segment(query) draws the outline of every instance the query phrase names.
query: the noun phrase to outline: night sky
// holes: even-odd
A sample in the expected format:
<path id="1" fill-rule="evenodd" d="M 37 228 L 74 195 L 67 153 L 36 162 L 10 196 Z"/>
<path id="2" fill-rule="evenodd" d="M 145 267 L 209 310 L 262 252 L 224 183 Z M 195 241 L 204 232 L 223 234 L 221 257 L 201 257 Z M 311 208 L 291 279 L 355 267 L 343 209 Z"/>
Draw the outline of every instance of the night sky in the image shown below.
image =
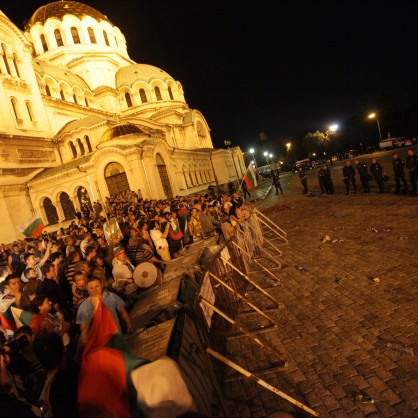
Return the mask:
<path id="1" fill-rule="evenodd" d="M 261 131 L 270 138 L 282 140 L 317 130 L 325 131 L 331 123 L 339 123 L 344 130 L 344 120 L 364 112 L 365 118 L 382 98 L 388 98 L 401 107 L 408 107 L 418 100 L 418 3 L 408 6 L 406 2 L 332 1 L 190 1 L 168 0 L 153 1 L 137 0 L 86 0 L 85 3 L 105 14 L 126 36 L 130 57 L 137 62 L 154 65 L 163 69 L 183 84 L 186 100 L 191 107 L 201 110 L 208 122 L 215 147 L 223 146 L 224 139 L 230 139 L 233 145 L 240 145 L 244 151 L 258 139 Z M 22 22 L 47 1 L 12 0 L 2 2 L 0 8 L 18 27 L 23 28 Z"/>

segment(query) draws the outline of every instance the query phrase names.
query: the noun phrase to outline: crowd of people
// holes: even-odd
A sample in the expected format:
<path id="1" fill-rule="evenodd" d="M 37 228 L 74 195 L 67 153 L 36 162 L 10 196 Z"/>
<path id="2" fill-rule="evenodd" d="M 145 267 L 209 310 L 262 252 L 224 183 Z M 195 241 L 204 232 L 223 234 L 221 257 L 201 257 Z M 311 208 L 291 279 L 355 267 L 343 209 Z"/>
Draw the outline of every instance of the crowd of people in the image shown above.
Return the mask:
<path id="1" fill-rule="evenodd" d="M 370 189 L 371 183 L 375 182 L 380 193 L 385 193 L 385 183 L 389 178 L 382 164 L 376 158 L 372 158 L 369 167 L 365 162 L 355 159 L 353 166 L 350 160 L 346 160 L 342 170 L 343 180 L 345 187 L 345 193 L 349 195 L 351 189 L 353 193 L 357 193 L 357 174 L 359 178 L 362 188 L 361 193 L 370 193 Z M 402 160 L 397 152 L 393 152 L 392 157 L 392 168 L 395 181 L 395 187 L 394 192 L 398 194 L 417 193 L 418 171 L 418 159 L 413 149 L 409 149 L 407 152 L 406 162 Z M 317 177 L 321 195 L 331 195 L 335 193 L 333 181 L 331 177 L 331 173 L 328 165 L 317 166 Z M 298 167 L 298 173 L 303 189 L 304 194 L 308 194 L 308 183 L 306 173 L 302 167 Z M 273 184 L 276 188 L 276 194 L 278 194 L 278 186 L 281 190 L 280 182 L 276 173 L 273 177 Z M 406 169 L 409 179 L 409 186 L 405 171 Z"/>
<path id="2" fill-rule="evenodd" d="M 89 321 L 94 310 L 92 300 L 100 299 L 110 312 L 121 332 L 130 333 L 133 329 L 129 314 L 131 294 L 145 291 L 134 281 L 134 270 L 143 263 L 152 263 L 163 274 L 166 263 L 181 256 L 190 244 L 209 237 L 218 236 L 229 240 L 238 226 L 251 215 L 236 192 L 216 196 L 211 189 L 209 194 L 165 200 L 144 200 L 132 191 L 127 191 L 106 199 L 102 204 L 96 202 L 90 207 L 86 205 L 76 212 L 77 219 L 66 228 L 34 238 L 19 239 L 10 246 L 2 244 L 0 248 L 1 261 L 0 270 L 0 357 L 2 361 L 0 387 L 0 409 L 6 411 L 17 409 L 22 416 L 31 416 L 34 411 L 40 416 L 77 417 L 76 401 L 77 377 L 80 354 L 87 338 Z M 10 306 L 39 318 L 35 326 L 20 325 L 10 315 Z M 15 343 L 24 341 L 23 349 L 15 350 Z M 117 227 L 110 231 L 106 228 L 112 220 Z M 45 408 L 50 411 L 50 415 L 41 415 Z"/>

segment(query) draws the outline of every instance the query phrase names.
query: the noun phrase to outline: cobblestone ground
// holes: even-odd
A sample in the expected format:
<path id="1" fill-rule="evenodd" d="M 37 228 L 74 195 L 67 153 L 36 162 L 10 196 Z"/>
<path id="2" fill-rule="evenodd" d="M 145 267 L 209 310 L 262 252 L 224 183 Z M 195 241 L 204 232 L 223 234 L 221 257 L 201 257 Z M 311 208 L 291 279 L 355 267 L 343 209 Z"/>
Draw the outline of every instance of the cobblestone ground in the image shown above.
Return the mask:
<path id="1" fill-rule="evenodd" d="M 280 247 L 282 254 L 278 259 L 283 267 L 274 273 L 283 281 L 279 286 L 264 273 L 251 273 L 280 303 L 280 309 L 265 309 L 279 324 L 279 329 L 273 329 L 265 319 L 256 313 L 242 312 L 237 319 L 283 354 L 290 364 L 286 371 L 276 370 L 277 358 L 241 334 L 232 334 L 228 341 L 228 357 L 274 386 L 318 412 L 321 417 L 418 417 L 418 326 L 417 282 L 418 278 L 418 197 L 371 193 L 345 196 L 339 187 L 336 195 L 308 197 L 300 194 L 297 178 L 282 179 L 285 190 L 285 196 L 275 196 L 271 191 L 266 199 L 258 203 L 258 207 L 287 232 L 289 243 Z M 229 369 L 224 386 L 224 392 L 236 417 L 271 417 L 280 410 L 305 416 L 303 412 L 278 396 Z M 262 308 L 271 305 L 270 301 L 258 291 L 250 291 L 248 297 Z M 362 392 L 375 400 L 370 404 L 353 402 L 353 396 Z M 324 235 L 329 235 L 331 241 L 321 242 Z"/>

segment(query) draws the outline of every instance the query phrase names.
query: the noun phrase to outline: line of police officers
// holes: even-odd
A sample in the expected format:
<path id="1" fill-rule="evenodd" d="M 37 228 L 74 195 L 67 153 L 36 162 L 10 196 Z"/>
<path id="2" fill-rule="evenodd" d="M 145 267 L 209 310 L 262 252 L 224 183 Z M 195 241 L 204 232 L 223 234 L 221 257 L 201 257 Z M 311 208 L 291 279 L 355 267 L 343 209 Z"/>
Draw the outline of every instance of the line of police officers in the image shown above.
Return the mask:
<path id="1" fill-rule="evenodd" d="M 410 193 L 417 193 L 418 169 L 418 158 L 412 149 L 407 150 L 408 155 L 405 162 L 400 158 L 397 152 L 393 152 L 392 157 L 392 165 L 396 186 L 395 193 L 401 193 L 406 194 L 408 191 L 408 182 L 407 182 L 404 169 L 406 168 L 409 175 Z M 354 163 L 357 169 L 363 189 L 364 193 L 370 193 L 370 181 L 374 179 L 378 185 L 379 193 L 384 193 L 384 184 L 388 179 L 383 167 L 380 162 L 373 158 L 369 167 L 363 162 L 356 159 Z M 350 185 L 352 185 L 354 193 L 357 192 L 355 174 L 355 170 L 348 159 L 343 168 L 344 181 L 346 188 L 346 194 L 350 193 Z"/>

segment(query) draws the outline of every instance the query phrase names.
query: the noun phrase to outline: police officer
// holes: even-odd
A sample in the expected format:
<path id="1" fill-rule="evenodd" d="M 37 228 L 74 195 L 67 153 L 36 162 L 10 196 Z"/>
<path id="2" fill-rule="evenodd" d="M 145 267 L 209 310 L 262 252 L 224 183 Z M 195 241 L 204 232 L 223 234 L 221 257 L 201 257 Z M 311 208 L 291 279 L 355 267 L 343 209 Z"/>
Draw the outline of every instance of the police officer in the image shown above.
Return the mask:
<path id="1" fill-rule="evenodd" d="M 307 176 L 303 170 L 303 168 L 302 167 L 298 167 L 298 174 L 304 189 L 303 192 L 303 194 L 307 194 L 308 193 Z"/>
<path id="2" fill-rule="evenodd" d="M 324 164 L 323 167 L 323 171 L 325 186 L 326 193 L 332 195 L 334 194 L 334 187 L 333 182 L 331 177 L 331 173 L 329 168 L 327 164 Z"/>
<path id="3" fill-rule="evenodd" d="M 363 162 L 358 161 L 357 158 L 354 162 L 357 168 L 358 173 L 363 187 L 363 193 L 369 193 L 370 191 L 369 178 L 369 174 L 367 165 Z"/>
<path id="4" fill-rule="evenodd" d="M 396 186 L 396 191 L 395 189 L 396 194 L 401 192 L 400 188 L 401 188 L 400 182 L 402 181 L 403 185 L 402 193 L 405 194 L 407 193 L 408 189 L 407 181 L 406 180 L 404 170 L 404 166 L 405 164 L 403 160 L 399 157 L 398 153 L 394 152 L 392 155 L 393 159 L 392 160 L 393 169 L 395 178 Z"/>
<path id="5" fill-rule="evenodd" d="M 379 188 L 379 193 L 384 193 L 384 183 L 383 179 L 384 173 L 384 169 L 380 162 L 379 162 L 374 158 L 371 160 L 370 171 L 377 184 Z"/>
<path id="6" fill-rule="evenodd" d="M 411 188 L 411 192 L 416 194 L 417 190 L 417 186 L 418 168 L 418 157 L 415 155 L 414 150 L 410 149 L 408 151 L 408 155 L 406 159 L 406 167 L 409 173 L 410 182 Z"/>
<path id="7" fill-rule="evenodd" d="M 274 186 L 276 191 L 276 195 L 278 195 L 278 190 L 280 189 L 281 194 L 283 194 L 283 192 L 280 181 L 279 172 L 280 171 L 276 170 L 273 173 L 272 183 Z"/>
<path id="8" fill-rule="evenodd" d="M 318 167 L 317 172 L 317 174 L 319 185 L 321 191 L 321 195 L 327 194 L 326 193 L 325 181 L 324 174 L 324 170 L 320 167 Z"/>
<path id="9" fill-rule="evenodd" d="M 355 169 L 354 168 L 349 160 L 346 160 L 345 164 L 343 168 L 343 173 L 344 181 L 346 188 L 346 193 L 348 196 L 350 188 L 350 183 L 352 184 L 354 193 L 356 193 L 357 189 L 356 188 Z"/>

